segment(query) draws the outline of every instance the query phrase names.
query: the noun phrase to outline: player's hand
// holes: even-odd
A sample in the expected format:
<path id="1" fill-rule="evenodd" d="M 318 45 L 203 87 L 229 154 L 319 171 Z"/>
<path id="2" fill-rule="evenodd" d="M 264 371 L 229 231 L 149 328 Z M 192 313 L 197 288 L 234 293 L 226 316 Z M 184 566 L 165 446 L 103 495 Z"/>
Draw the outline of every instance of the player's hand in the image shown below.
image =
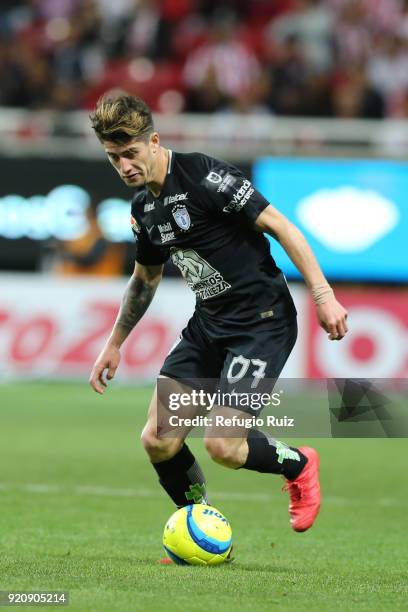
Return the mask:
<path id="1" fill-rule="evenodd" d="M 343 306 L 333 297 L 333 298 L 322 304 L 316 306 L 317 314 L 320 326 L 329 334 L 329 340 L 340 340 L 345 336 L 348 331 L 347 320 L 347 312 Z"/>
<path id="2" fill-rule="evenodd" d="M 111 380 L 114 376 L 120 361 L 120 352 L 117 347 L 108 344 L 99 355 L 93 367 L 89 380 L 89 382 L 94 391 L 102 395 L 107 385 L 107 380 Z"/>

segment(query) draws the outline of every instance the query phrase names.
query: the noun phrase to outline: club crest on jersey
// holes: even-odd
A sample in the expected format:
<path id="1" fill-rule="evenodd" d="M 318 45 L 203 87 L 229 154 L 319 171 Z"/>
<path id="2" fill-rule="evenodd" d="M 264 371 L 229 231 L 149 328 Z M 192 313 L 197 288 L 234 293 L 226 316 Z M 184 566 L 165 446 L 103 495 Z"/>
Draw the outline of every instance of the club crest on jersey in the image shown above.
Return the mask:
<path id="1" fill-rule="evenodd" d="M 173 217 L 177 224 L 183 231 L 187 231 L 191 225 L 191 221 L 189 213 L 185 205 L 181 204 L 177 204 L 172 210 Z"/>

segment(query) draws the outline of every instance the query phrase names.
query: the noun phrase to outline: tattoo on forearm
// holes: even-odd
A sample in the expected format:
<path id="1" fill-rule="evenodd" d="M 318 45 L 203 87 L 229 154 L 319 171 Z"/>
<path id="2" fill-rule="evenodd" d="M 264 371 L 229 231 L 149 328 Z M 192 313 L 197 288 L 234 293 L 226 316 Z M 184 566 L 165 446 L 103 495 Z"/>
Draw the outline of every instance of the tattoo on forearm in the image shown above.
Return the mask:
<path id="1" fill-rule="evenodd" d="M 123 297 L 117 321 L 117 325 L 130 332 L 146 311 L 152 300 L 157 287 L 157 283 L 149 283 L 140 278 L 131 278 Z"/>

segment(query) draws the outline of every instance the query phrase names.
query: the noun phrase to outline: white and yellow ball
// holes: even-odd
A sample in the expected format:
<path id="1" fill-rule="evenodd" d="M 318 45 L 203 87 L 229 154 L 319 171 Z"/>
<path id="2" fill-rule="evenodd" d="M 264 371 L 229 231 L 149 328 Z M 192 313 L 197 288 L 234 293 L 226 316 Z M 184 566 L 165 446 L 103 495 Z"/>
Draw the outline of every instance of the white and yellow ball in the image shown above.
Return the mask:
<path id="1" fill-rule="evenodd" d="M 227 558 L 232 546 L 232 532 L 228 520 L 214 507 L 202 504 L 192 504 L 179 509 L 170 517 L 165 526 L 163 536 L 163 544 L 167 554 L 176 564 L 205 565 L 217 565 L 223 563 Z"/>

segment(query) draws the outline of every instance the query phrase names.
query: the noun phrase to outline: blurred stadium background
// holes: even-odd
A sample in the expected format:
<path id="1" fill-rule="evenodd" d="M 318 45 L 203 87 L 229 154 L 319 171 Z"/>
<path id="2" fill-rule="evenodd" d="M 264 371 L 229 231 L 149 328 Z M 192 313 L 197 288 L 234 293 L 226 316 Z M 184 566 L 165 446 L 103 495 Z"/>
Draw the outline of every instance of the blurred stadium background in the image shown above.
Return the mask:
<path id="1" fill-rule="evenodd" d="M 401 0 L 255 0 L 244 2 L 201 0 L 30 0 L 2 1 L 0 9 L 0 149 L 2 176 L 0 187 L 0 258 L 1 280 L 0 327 L 0 378 L 64 378 L 85 380 L 115 316 L 122 291 L 133 266 L 133 244 L 128 218 L 130 193 L 108 165 L 89 125 L 88 114 L 100 93 L 120 87 L 144 97 L 153 108 L 164 145 L 177 150 L 200 150 L 236 163 L 277 207 L 300 227 L 312 245 L 327 276 L 350 311 L 351 335 L 336 345 L 323 341 L 307 294 L 295 270 L 277 244 L 271 248 L 293 288 L 299 312 L 301 337 L 285 372 L 290 377 L 338 376 L 399 377 L 407 376 L 408 276 L 408 212 L 407 208 L 408 96 L 408 2 Z M 158 297 L 125 347 L 119 379 L 130 383 L 152 381 L 169 347 L 192 310 L 192 298 L 170 263 Z"/>
<path id="2" fill-rule="evenodd" d="M 270 248 L 286 274 L 298 306 L 300 337 L 284 373 L 289 377 L 407 378 L 408 370 L 408 50 L 408 2 L 404 0 L 2 0 L 0 7 L 0 489 L 0 566 L 1 588 L 70 589 L 77 609 L 166 610 L 171 600 L 173 609 L 213 610 L 214 604 L 233 611 L 238 592 L 242 609 L 265 610 L 277 605 L 318 610 L 348 609 L 357 604 L 367 610 L 406 609 L 406 491 L 401 484 L 407 458 L 405 440 L 319 440 L 325 505 L 317 527 L 301 540 L 287 528 L 287 499 L 275 494 L 265 476 L 242 471 L 231 473 L 211 464 L 197 440 L 190 441 L 208 476 L 213 497 L 233 523 L 238 562 L 218 573 L 195 575 L 153 565 L 160 554 L 160 531 L 173 506 L 163 496 L 137 440 L 155 377 L 166 353 L 193 310 L 193 297 L 170 264 L 152 306 L 125 344 L 118 379 L 103 399 L 92 393 L 85 381 L 110 329 L 134 262 L 130 218 L 130 191 L 120 182 L 90 130 L 88 114 L 101 92 L 117 87 L 144 97 L 153 108 L 163 144 L 179 151 L 200 150 L 235 163 L 284 214 L 297 224 L 309 240 L 330 282 L 349 311 L 350 333 L 341 343 L 330 343 L 316 321 L 313 305 L 299 276 L 276 242 Z"/>

